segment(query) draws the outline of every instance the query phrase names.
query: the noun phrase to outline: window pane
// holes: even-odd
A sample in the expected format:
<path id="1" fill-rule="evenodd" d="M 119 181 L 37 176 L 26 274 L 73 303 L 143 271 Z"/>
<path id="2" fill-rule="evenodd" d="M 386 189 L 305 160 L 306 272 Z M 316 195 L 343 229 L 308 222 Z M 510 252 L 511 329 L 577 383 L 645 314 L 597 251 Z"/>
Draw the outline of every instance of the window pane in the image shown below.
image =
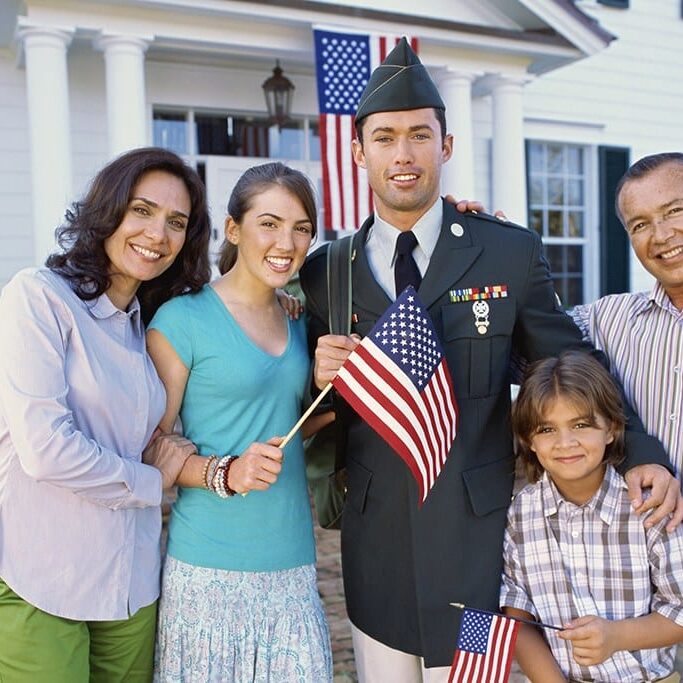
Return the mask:
<path id="1" fill-rule="evenodd" d="M 178 154 L 184 154 L 188 152 L 187 145 L 187 130 L 186 115 L 183 113 L 167 113 L 155 111 L 153 115 L 153 145 L 173 151 Z"/>
<path id="2" fill-rule="evenodd" d="M 564 237 L 563 220 L 563 211 L 548 211 L 548 235 L 554 237 Z"/>
<path id="3" fill-rule="evenodd" d="M 583 148 L 572 146 L 568 146 L 566 150 L 567 156 L 567 173 L 574 175 L 583 175 Z"/>
<path id="4" fill-rule="evenodd" d="M 566 279 L 565 289 L 566 293 L 566 301 L 563 301 L 564 306 L 568 307 L 572 307 L 583 303 L 583 278 L 581 275 L 572 277 Z"/>
<path id="5" fill-rule="evenodd" d="M 543 211 L 539 209 L 535 209 L 530 212 L 530 227 L 537 232 L 542 236 L 543 234 Z"/>
<path id="6" fill-rule="evenodd" d="M 548 178 L 548 205 L 561 206 L 565 204 L 564 187 L 564 178 Z"/>
<path id="7" fill-rule="evenodd" d="M 229 150 L 228 154 L 234 156 L 261 158 L 267 158 L 271 156 L 271 126 L 267 120 L 250 117 L 229 117 L 231 124 Z"/>
<path id="8" fill-rule="evenodd" d="M 582 237 L 584 234 L 584 211 L 568 211 L 568 236 L 573 237 Z"/>
<path id="9" fill-rule="evenodd" d="M 529 168 L 532 173 L 544 172 L 543 151 L 544 146 L 542 144 L 531 142 L 528 147 L 529 161 Z"/>
<path id="10" fill-rule="evenodd" d="M 205 155 L 243 156 L 262 158 L 270 156 L 269 122 L 265 119 L 256 119 L 252 117 L 235 117 L 227 115 L 206 114 L 199 113 L 195 114 L 197 145 L 197 153 Z"/>
<path id="11" fill-rule="evenodd" d="M 569 245 L 565 247 L 565 257 L 566 269 L 568 273 L 579 274 L 583 271 L 583 246 L 579 245 Z"/>
<path id="12" fill-rule="evenodd" d="M 284 124 L 280 131 L 277 126 L 271 126 L 269 132 L 270 152 L 270 156 L 276 158 L 299 160 L 304 158 L 304 132 L 302 123 L 294 121 Z"/>
<path id="13" fill-rule="evenodd" d="M 567 204 L 575 206 L 582 206 L 584 202 L 583 195 L 583 180 L 579 179 L 569 179 L 567 182 L 568 195 Z"/>
<path id="14" fill-rule="evenodd" d="M 560 275 L 565 272 L 564 261 L 564 247 L 561 245 L 546 245 L 545 250 L 546 258 L 550 266 L 551 273 L 554 275 Z"/>
<path id="15" fill-rule="evenodd" d="M 564 147 L 561 145 L 555 145 L 547 144 L 547 173 L 555 173 L 559 174 L 564 172 Z"/>
<path id="16" fill-rule="evenodd" d="M 546 250 L 546 257 L 549 263 L 555 288 L 564 306 L 568 307 L 583 303 L 583 247 L 579 245 L 547 245 Z"/>
<path id="17" fill-rule="evenodd" d="M 199 154 L 212 155 L 234 155 L 235 151 L 234 146 L 234 141 L 229 133 L 228 124 L 228 117 L 203 114 L 197 114 L 195 117 L 195 130 L 197 142 L 197 151 Z"/>
<path id="18" fill-rule="evenodd" d="M 529 190 L 530 196 L 530 204 L 542 204 L 547 203 L 544 201 L 543 184 L 543 178 L 536 178 L 532 177 L 530 180 L 530 186 Z"/>
<path id="19" fill-rule="evenodd" d="M 310 121 L 309 126 L 309 157 L 311 161 L 321 161 L 321 156 L 320 138 L 319 129 L 319 123 L 316 121 Z"/>

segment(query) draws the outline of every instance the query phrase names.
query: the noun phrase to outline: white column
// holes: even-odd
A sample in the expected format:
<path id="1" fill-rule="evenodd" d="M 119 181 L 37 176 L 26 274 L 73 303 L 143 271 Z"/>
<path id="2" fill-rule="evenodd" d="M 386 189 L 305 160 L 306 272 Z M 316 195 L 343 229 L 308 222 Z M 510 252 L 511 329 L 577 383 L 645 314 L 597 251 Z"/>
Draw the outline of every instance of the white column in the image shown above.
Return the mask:
<path id="1" fill-rule="evenodd" d="M 527 220 L 527 202 L 525 152 L 523 125 L 523 87 L 526 80 L 497 77 L 492 83 L 492 117 L 493 121 L 492 160 L 492 210 L 502 209 L 511 221 L 526 225 Z"/>
<path id="2" fill-rule="evenodd" d="M 108 134 L 108 154 L 113 157 L 127 150 L 148 144 L 147 133 L 146 98 L 144 68 L 144 56 L 149 41 L 135 36 L 104 35 L 96 40 L 95 47 L 105 52 Z"/>
<path id="3" fill-rule="evenodd" d="M 451 194 L 459 199 L 465 198 L 474 199 L 474 168 L 473 145 L 472 110 L 471 86 L 476 74 L 448 70 L 439 81 L 439 90 L 446 106 L 446 114 L 448 126 L 448 131 L 454 136 L 454 150 L 450 161 L 443 167 L 442 176 L 442 189 L 444 193 Z"/>
<path id="4" fill-rule="evenodd" d="M 22 42 L 25 58 L 27 97 L 30 139 L 34 241 L 34 258 L 36 265 L 43 263 L 47 254 L 53 251 L 55 246 L 54 235 L 55 228 L 63 222 L 65 209 L 71 200 L 72 186 L 71 150 L 68 77 L 67 72 L 67 49 L 74 31 L 46 27 L 24 26 L 19 28 L 17 35 Z"/>

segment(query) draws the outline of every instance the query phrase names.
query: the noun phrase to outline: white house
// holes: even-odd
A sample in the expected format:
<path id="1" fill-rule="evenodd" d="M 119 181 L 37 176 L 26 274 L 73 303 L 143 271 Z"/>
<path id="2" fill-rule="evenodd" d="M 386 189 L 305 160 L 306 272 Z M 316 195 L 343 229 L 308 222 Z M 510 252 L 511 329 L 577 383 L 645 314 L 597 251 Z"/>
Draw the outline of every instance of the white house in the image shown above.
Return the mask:
<path id="1" fill-rule="evenodd" d="M 647 278 L 629 256 L 626 239 L 613 214 L 611 189 L 630 161 L 650 152 L 681 149 L 683 34 L 680 0 L 422 0 L 129 0 L 0 0 L 0 203 L 4 220 L 0 230 L 0 287 L 21 267 L 41 262 L 54 245 L 53 234 L 69 202 L 81 195 L 89 178 L 113 155 L 132 147 L 160 143 L 186 156 L 205 178 L 218 242 L 229 188 L 243 169 L 267 157 L 281 159 L 305 171 L 320 185 L 321 170 L 312 28 L 319 25 L 353 31 L 414 35 L 420 39 L 420 56 L 438 83 L 446 103 L 449 127 L 456 137 L 454 157 L 446 167 L 443 189 L 460 197 L 475 197 L 542 232 L 561 297 L 569 304 L 594 298 L 604 292 L 647 286 Z M 291 119 L 280 132 L 268 122 L 261 84 L 271 75 L 276 59 L 295 86 Z"/>

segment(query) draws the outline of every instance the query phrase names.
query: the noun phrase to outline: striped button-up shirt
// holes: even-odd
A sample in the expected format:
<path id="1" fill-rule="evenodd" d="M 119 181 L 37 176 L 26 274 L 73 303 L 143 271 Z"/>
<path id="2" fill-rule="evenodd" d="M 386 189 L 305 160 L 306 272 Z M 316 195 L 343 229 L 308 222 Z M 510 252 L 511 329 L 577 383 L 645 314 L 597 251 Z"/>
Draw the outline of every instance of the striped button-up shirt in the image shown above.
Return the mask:
<path id="1" fill-rule="evenodd" d="M 674 306 L 661 285 L 657 283 L 650 293 L 632 293 L 606 296 L 591 304 L 576 307 L 571 313 L 586 338 L 607 355 L 613 373 L 623 386 L 627 399 L 644 424 L 646 431 L 662 441 L 679 478 L 683 467 L 683 312 Z"/>
<path id="2" fill-rule="evenodd" d="M 625 483 L 612 467 L 608 466 L 602 485 L 590 501 L 580 506 L 564 500 L 546 473 L 539 483 L 527 485 L 515 498 L 509 510 L 504 545 L 504 571 L 502 580 L 500 604 L 529 612 L 542 622 L 560 626 L 580 616 L 595 615 L 612 620 L 620 620 L 656 612 L 683 626 L 683 528 L 668 534 L 664 528 L 666 519 L 649 530 L 632 510 Z M 589 681 L 631 683 L 656 680 L 672 673 L 675 647 L 631 651 L 619 651 L 600 665 L 583 667 L 574 661 L 570 642 L 559 638 L 556 631 L 546 629 L 545 634 L 553 654 L 564 674 L 578 681 Z"/>

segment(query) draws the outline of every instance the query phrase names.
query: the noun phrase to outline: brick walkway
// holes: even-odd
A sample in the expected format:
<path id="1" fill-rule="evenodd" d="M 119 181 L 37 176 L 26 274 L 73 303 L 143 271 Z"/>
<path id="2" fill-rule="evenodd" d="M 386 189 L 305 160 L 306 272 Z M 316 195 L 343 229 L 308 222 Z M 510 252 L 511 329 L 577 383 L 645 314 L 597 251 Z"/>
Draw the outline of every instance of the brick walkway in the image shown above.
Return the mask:
<path id="1" fill-rule="evenodd" d="M 346 611 L 341 574 L 340 539 L 340 532 L 324 530 L 315 523 L 315 532 L 317 548 L 317 566 L 319 590 L 325 606 L 330 628 L 334 666 L 334 683 L 349 683 L 357 681 L 354 663 L 350 627 Z"/>

